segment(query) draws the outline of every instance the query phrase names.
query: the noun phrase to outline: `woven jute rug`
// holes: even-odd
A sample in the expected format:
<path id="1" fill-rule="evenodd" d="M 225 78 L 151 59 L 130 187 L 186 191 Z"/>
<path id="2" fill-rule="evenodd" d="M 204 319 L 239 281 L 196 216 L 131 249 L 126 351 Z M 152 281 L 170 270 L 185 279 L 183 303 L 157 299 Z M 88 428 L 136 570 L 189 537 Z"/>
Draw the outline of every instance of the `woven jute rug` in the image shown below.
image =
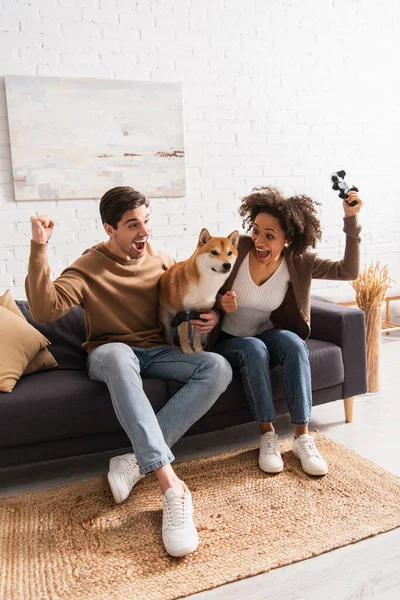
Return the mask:
<path id="1" fill-rule="evenodd" d="M 200 542 L 198 552 L 181 559 L 170 558 L 165 552 L 161 540 L 161 505 L 159 488 L 153 475 L 141 480 L 127 501 L 118 506 L 114 505 L 105 476 L 51 490 L 0 499 L 0 599 L 6 600 L 172 600 L 308 558 L 400 526 L 400 479 L 321 434 L 315 434 L 319 448 L 329 463 L 329 474 L 323 478 L 312 478 L 303 473 L 299 462 L 290 451 L 291 440 L 283 440 L 281 446 L 285 467 L 280 475 L 265 475 L 257 467 L 257 448 L 244 448 L 210 457 L 176 463 L 176 471 L 192 491 Z"/>

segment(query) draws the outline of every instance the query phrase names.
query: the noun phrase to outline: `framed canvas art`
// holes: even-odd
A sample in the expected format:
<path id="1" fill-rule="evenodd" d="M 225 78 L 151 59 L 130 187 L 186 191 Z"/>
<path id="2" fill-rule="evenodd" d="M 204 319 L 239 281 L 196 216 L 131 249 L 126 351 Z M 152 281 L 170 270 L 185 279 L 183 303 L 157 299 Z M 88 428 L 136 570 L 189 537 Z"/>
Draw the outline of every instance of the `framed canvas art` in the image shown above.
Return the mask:
<path id="1" fill-rule="evenodd" d="M 129 185 L 150 197 L 177 197 L 186 195 L 182 103 L 182 86 L 178 83 L 166 83 L 22 76 L 8 75 L 5 81 L 15 195 L 17 201 L 45 199 L 70 199 L 99 198 L 110 188 L 121 185 Z"/>

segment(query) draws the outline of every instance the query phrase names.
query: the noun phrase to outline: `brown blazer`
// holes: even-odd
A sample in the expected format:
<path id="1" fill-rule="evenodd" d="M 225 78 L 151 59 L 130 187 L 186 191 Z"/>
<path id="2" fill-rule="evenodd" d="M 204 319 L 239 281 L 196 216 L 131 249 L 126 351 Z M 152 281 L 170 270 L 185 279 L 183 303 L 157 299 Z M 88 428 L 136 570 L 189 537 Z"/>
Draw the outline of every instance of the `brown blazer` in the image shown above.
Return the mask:
<path id="1" fill-rule="evenodd" d="M 287 292 L 281 305 L 271 313 L 270 319 L 276 328 L 289 330 L 294 332 L 304 339 L 308 338 L 310 334 L 311 279 L 348 280 L 353 280 L 358 277 L 360 260 L 360 235 L 361 227 L 358 223 L 356 216 L 344 217 L 344 226 L 343 230 L 346 235 L 346 239 L 344 256 L 340 261 L 318 258 L 316 253 L 308 251 L 301 255 L 295 257 L 285 247 L 283 252 L 289 270 L 290 280 Z M 221 305 L 221 299 L 223 294 L 231 290 L 240 266 L 246 256 L 254 246 L 251 236 L 243 235 L 240 239 L 238 248 L 239 254 L 231 274 L 217 296 L 216 306 L 221 312 L 219 323 L 209 335 L 207 347 L 212 346 L 216 341 L 223 321 L 224 315 Z"/>

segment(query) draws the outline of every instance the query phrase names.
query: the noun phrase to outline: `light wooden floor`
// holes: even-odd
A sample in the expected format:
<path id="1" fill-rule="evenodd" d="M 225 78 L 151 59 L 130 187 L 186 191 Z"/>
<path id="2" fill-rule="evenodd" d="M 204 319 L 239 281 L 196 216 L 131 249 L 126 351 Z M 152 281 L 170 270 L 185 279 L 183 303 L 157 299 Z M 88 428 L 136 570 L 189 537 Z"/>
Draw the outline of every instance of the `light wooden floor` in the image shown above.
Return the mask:
<path id="1" fill-rule="evenodd" d="M 280 569 L 192 596 L 193 600 L 337 600 L 376 598 L 382 600 L 400 600 L 400 528 L 393 531 Z M 381 392 L 356 398 L 353 424 L 344 424 L 343 401 L 327 404 L 314 409 L 312 426 L 344 445 L 395 474 L 400 475 L 400 332 L 395 332 L 388 336 L 382 336 L 381 369 Z M 33 468 L 0 473 L 0 496 L 12 495 L 33 490 L 46 489 L 106 472 L 109 454 L 84 459 L 69 460 Z M 257 427 L 252 424 L 210 434 L 183 439 L 174 448 L 175 457 L 180 460 L 223 451 L 238 447 L 258 443 Z M 287 416 L 280 416 L 276 424 L 276 429 L 283 439 L 293 433 Z"/>

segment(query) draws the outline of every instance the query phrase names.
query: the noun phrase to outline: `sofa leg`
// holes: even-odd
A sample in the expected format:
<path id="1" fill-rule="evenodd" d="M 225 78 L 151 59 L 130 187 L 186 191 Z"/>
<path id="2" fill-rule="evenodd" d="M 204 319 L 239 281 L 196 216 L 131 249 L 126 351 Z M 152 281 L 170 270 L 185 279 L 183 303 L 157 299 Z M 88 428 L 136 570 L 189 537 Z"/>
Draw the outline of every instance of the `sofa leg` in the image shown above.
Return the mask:
<path id="1" fill-rule="evenodd" d="M 351 423 L 353 420 L 354 396 L 353 395 L 353 397 L 345 398 L 344 401 L 345 421 L 347 423 Z"/>

